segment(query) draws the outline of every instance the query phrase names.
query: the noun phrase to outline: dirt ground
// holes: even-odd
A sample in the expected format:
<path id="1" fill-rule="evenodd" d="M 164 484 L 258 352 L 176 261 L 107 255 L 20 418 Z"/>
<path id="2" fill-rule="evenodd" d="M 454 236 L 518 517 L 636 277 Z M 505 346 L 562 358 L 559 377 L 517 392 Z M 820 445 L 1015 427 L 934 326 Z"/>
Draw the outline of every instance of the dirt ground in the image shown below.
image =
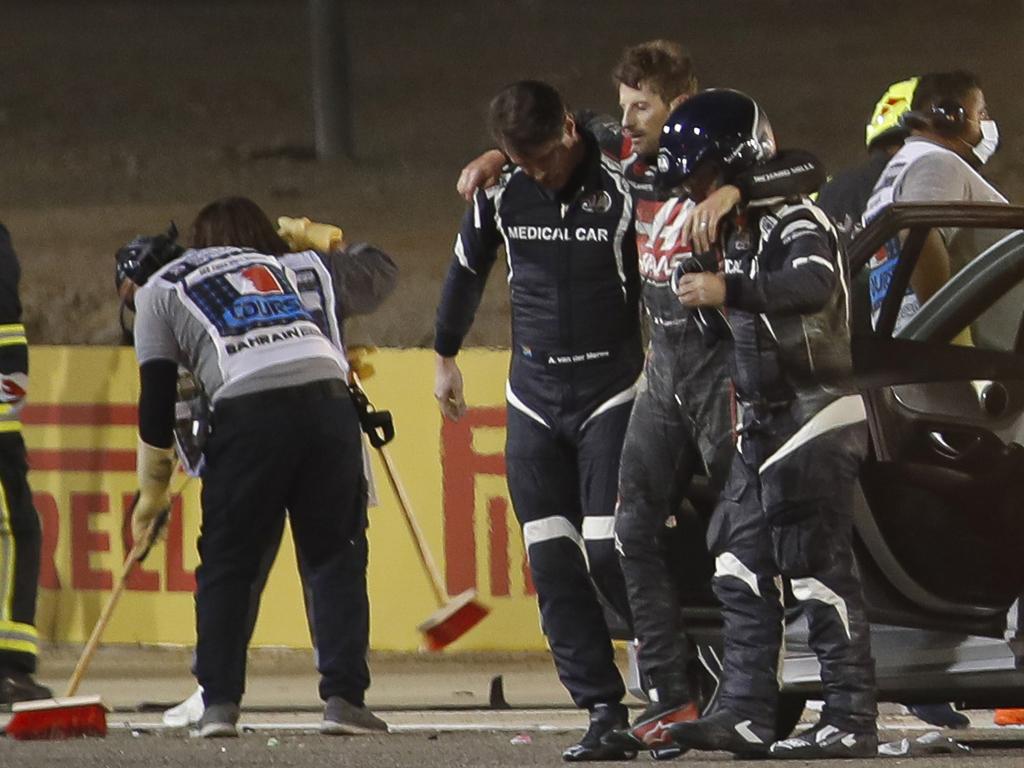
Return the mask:
<path id="1" fill-rule="evenodd" d="M 957 0 L 819 0 L 813 3 L 794 0 L 648 0 L 642 3 L 522 0 L 445 1 L 426 4 L 410 0 L 353 0 L 347 4 L 356 159 L 329 163 L 306 160 L 313 142 L 305 2 L 298 0 L 27 0 L 3 3 L 0 92 L 0 218 L 11 229 L 22 260 L 25 316 L 33 343 L 113 343 L 117 336 L 110 263 L 115 248 L 137 233 L 157 231 L 172 219 L 185 228 L 203 203 L 226 194 L 252 195 L 272 214 L 301 214 L 340 223 L 353 239 L 370 239 L 396 254 L 404 283 L 382 313 L 352 326 L 352 339 L 396 346 L 426 345 L 432 337 L 433 310 L 462 206 L 452 187 L 463 162 L 488 144 L 482 121 L 488 97 L 508 81 L 529 76 L 552 80 L 573 104 L 615 110 L 608 74 L 622 46 L 655 36 L 678 38 L 689 44 L 704 84 L 740 87 L 760 98 L 784 144 L 806 146 L 837 170 L 861 158 L 864 120 L 887 83 L 916 72 L 966 66 L 979 71 L 1004 138 L 989 175 L 1014 199 L 1024 193 L 1024 102 L 1015 97 L 1024 58 L 1024 6 L 1015 0 L 964 3 Z M 502 279 L 494 276 L 469 343 L 501 346 L 507 342 L 507 302 Z"/>

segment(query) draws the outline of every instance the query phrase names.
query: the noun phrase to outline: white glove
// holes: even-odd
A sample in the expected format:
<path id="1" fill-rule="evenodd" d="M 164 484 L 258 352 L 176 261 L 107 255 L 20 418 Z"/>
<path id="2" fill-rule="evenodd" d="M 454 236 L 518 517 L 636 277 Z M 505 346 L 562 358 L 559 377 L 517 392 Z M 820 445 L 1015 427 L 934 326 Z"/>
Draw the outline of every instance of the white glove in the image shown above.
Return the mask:
<path id="1" fill-rule="evenodd" d="M 171 505 L 169 487 L 176 463 L 176 455 L 173 447 L 165 448 L 157 448 L 146 443 L 139 438 L 137 453 L 137 472 L 139 488 L 139 497 L 132 514 L 132 530 L 134 541 L 138 543 L 144 540 L 153 521 L 166 509 Z"/>

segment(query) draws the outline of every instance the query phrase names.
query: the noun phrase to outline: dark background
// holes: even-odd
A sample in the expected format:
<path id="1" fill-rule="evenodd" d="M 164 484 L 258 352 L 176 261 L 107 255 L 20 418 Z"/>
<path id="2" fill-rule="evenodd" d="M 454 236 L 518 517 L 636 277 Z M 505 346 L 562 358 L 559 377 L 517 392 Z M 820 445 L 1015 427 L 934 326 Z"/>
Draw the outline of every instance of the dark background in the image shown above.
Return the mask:
<path id="1" fill-rule="evenodd" d="M 1013 200 L 1024 192 L 1023 4 L 1020 0 L 649 0 L 645 2 L 506 0 L 415 2 L 411 0 L 352 0 L 347 6 L 356 160 L 317 162 L 307 159 L 313 140 L 308 17 L 305 1 L 0 0 L 0 219 L 10 227 L 23 264 L 23 295 L 30 338 L 35 343 L 110 343 L 117 337 L 111 265 L 113 250 L 136 233 L 160 230 L 172 216 L 185 229 L 200 205 L 225 194 L 247 194 L 273 215 L 305 215 L 341 224 L 351 240 L 367 239 L 392 251 L 404 271 L 402 287 L 381 313 L 353 328 L 358 339 L 396 346 L 429 345 L 435 301 L 463 204 L 453 191 L 460 166 L 489 143 L 482 125 L 487 101 L 498 88 L 515 79 L 535 76 L 556 83 L 571 104 L 614 111 L 618 102 L 608 74 L 624 46 L 657 36 L 682 40 L 693 55 L 702 86 L 730 86 L 750 92 L 770 115 L 781 144 L 814 150 L 834 172 L 863 158 L 863 125 L 888 82 L 923 72 L 965 67 L 980 74 L 1003 144 L 985 174 Z M 507 339 L 507 306 L 501 276 L 495 274 L 470 342 L 502 345 Z"/>

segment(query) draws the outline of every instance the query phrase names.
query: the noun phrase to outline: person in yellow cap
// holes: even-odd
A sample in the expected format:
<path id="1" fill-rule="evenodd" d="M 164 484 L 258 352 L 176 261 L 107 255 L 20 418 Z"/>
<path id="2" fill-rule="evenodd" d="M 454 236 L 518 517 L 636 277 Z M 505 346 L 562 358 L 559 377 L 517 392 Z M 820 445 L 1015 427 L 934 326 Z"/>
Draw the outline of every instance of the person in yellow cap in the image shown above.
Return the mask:
<path id="1" fill-rule="evenodd" d="M 817 204 L 827 212 L 836 223 L 841 235 L 848 241 L 854 228 L 860 221 L 877 180 L 891 158 L 902 146 L 909 133 L 899 120 L 910 108 L 919 80 L 918 76 L 890 84 L 879 100 L 865 129 L 865 140 L 869 155 L 863 163 L 838 174 L 826 183 L 819 192 Z"/>

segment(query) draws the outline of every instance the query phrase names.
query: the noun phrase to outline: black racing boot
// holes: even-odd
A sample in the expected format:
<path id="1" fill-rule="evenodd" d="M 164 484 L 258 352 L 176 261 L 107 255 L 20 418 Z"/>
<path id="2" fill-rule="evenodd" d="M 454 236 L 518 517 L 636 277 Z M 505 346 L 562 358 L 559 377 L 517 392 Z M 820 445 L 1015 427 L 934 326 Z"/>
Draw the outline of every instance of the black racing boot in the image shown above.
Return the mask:
<path id="1" fill-rule="evenodd" d="M 8 668 L 0 670 L 0 705 L 9 705 L 19 702 L 51 698 L 53 697 L 51 689 L 36 682 L 30 673 L 24 671 Z"/>
<path id="2" fill-rule="evenodd" d="M 839 728 L 830 724 L 820 722 L 813 727 L 794 737 L 772 743 L 770 750 L 770 757 L 778 759 L 801 759 L 871 758 L 877 755 L 878 743 L 877 732 L 873 730 L 868 732 L 855 732 Z"/>
<path id="3" fill-rule="evenodd" d="M 652 687 L 648 690 L 649 704 L 628 729 L 611 731 L 603 739 L 603 744 L 617 746 L 624 749 L 646 749 L 655 750 L 675 746 L 667 727 L 674 723 L 696 720 L 700 714 L 697 705 L 691 700 L 685 676 L 681 673 L 651 675 Z"/>
<path id="4" fill-rule="evenodd" d="M 692 721 L 675 723 L 668 727 L 669 733 L 676 744 L 685 749 L 695 749 L 709 751 L 728 751 L 742 757 L 760 757 L 768 754 L 769 748 L 774 739 L 774 726 L 753 722 L 750 718 L 742 717 L 724 709 L 720 709 L 712 714 Z"/>
<path id="5" fill-rule="evenodd" d="M 569 762 L 598 761 L 613 761 L 630 760 L 636 757 L 637 751 L 636 747 L 626 748 L 615 745 L 604 744 L 602 740 L 605 735 L 617 729 L 621 730 L 629 728 L 627 708 L 620 703 L 595 705 L 590 712 L 590 724 L 586 733 L 580 741 L 564 750 L 562 756 L 563 760 Z"/>

